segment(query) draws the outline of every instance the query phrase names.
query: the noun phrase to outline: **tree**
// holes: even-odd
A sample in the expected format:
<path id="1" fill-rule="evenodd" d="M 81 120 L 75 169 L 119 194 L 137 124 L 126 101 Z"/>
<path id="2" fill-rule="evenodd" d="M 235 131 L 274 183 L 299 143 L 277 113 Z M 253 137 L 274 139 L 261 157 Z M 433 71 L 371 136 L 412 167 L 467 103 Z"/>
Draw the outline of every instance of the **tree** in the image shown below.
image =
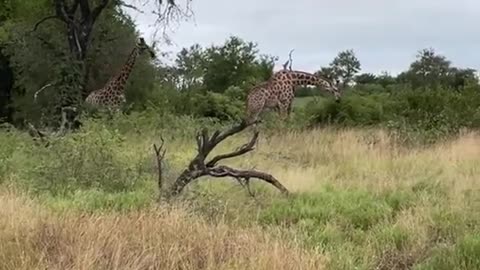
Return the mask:
<path id="1" fill-rule="evenodd" d="M 13 4 L 7 23 L 0 25 L 0 45 L 3 49 L 2 53 L 7 56 L 11 67 L 15 75 L 14 89 L 11 94 L 16 117 L 12 120 L 19 124 L 24 118 L 34 123 L 40 121 L 47 125 L 56 125 L 60 117 L 61 107 L 68 105 L 76 105 L 82 102 L 81 88 L 87 93 L 103 86 L 110 76 L 117 72 L 132 49 L 138 36 L 134 23 L 115 2 L 104 8 L 100 16 L 96 19 L 95 26 L 90 35 L 89 41 L 88 52 L 80 63 L 72 54 L 66 38 L 66 29 L 61 20 L 54 18 L 45 20 L 52 11 L 50 0 L 29 1 L 25 0 L 10 0 Z M 128 83 L 127 89 L 134 89 L 134 91 L 127 90 L 127 100 L 132 101 L 138 104 L 149 98 L 147 91 L 153 90 L 156 71 L 154 66 L 147 58 L 139 57 Z M 35 103 L 33 97 L 37 90 L 42 89 L 46 85 L 51 85 L 36 97 Z M 138 74 L 147 77 L 141 80 L 137 80 Z M 74 20 L 81 18 L 79 9 Z M 81 67 L 86 67 L 83 74 Z"/>
<path id="2" fill-rule="evenodd" d="M 131 51 L 134 40 L 137 36 L 134 24 L 124 12 L 125 7 L 138 9 L 126 1 L 116 0 L 9 0 L 0 10 L 0 18 L 8 21 L 0 23 L 0 46 L 15 75 L 14 92 L 13 97 L 18 117 L 25 118 L 32 117 L 37 118 L 43 114 L 58 115 L 61 107 L 80 104 L 89 91 L 102 86 L 110 75 L 118 71 L 118 67 L 123 64 L 127 54 Z M 145 0 L 137 0 L 143 3 L 156 1 L 157 24 L 167 24 L 171 20 L 187 14 L 182 11 L 175 1 Z M 145 84 L 152 82 L 149 75 L 147 80 L 129 80 L 129 84 L 136 84 L 142 91 L 135 91 L 135 100 L 147 98 L 143 93 L 152 86 Z M 38 100 L 38 104 L 32 104 L 33 93 L 45 85 L 52 85 L 44 94 L 47 99 Z M 149 72 L 154 76 L 153 66 L 140 59 L 134 71 Z M 181 0 L 189 4 L 191 0 Z M 132 99 L 127 91 L 127 99 Z"/>
<path id="3" fill-rule="evenodd" d="M 357 84 L 372 84 L 377 83 L 377 76 L 371 73 L 364 73 L 357 75 L 354 80 Z"/>
<path id="4" fill-rule="evenodd" d="M 11 68 L 7 56 L 2 53 L 2 49 L 0 46 L 0 123 L 4 121 L 11 122 L 12 118 L 11 99 L 12 91 L 14 80 L 13 70 Z"/>
<path id="5" fill-rule="evenodd" d="M 433 48 L 425 49 L 418 52 L 416 61 L 412 62 L 408 71 L 408 76 L 414 87 L 421 86 L 425 86 L 436 87 L 446 83 L 445 79 L 448 75 L 450 68 L 451 62 L 447 60 L 445 56 L 436 54 Z"/>
<path id="6" fill-rule="evenodd" d="M 91 38 L 94 28 L 102 13 L 109 7 L 118 9 L 123 7 L 136 8 L 125 1 L 117 0 L 101 0 L 97 1 L 87 0 L 75 0 L 72 2 L 64 0 L 53 0 L 54 13 L 44 17 L 35 24 L 33 28 L 34 32 L 43 23 L 48 20 L 55 20 L 61 22 L 65 28 L 64 34 L 68 44 L 70 55 L 70 66 L 72 68 L 65 73 L 73 75 L 68 81 L 61 84 L 68 85 L 70 89 L 64 91 L 60 106 L 66 106 L 77 103 L 84 99 L 88 94 L 86 87 L 88 83 L 90 68 L 86 62 L 91 45 Z M 163 0 L 155 0 L 158 8 L 157 14 L 158 18 L 157 22 L 166 23 L 174 16 L 178 15 L 178 7 L 175 0 L 161 1 Z M 148 2 L 148 0 L 144 0 L 143 2 Z"/>
<path id="7" fill-rule="evenodd" d="M 333 68 L 331 67 L 322 67 L 319 71 L 315 72 L 315 74 L 324 78 L 326 78 L 332 80 L 336 80 L 337 78 L 337 77 Z"/>
<path id="8" fill-rule="evenodd" d="M 336 79 L 340 79 L 344 85 L 348 85 L 352 81 L 354 77 L 361 69 L 360 61 L 356 57 L 354 51 L 350 49 L 350 50 L 343 51 L 338 54 L 330 64 L 330 67 L 335 75 Z"/>
<path id="9" fill-rule="evenodd" d="M 455 89 L 460 89 L 464 87 L 469 84 L 478 84 L 478 79 L 476 74 L 476 70 L 470 68 L 466 68 L 464 69 L 454 67 L 450 69 L 449 74 L 450 79 L 449 81 L 449 85 Z"/>
<path id="10" fill-rule="evenodd" d="M 0 121 L 5 120 L 9 122 L 12 122 L 14 114 L 13 102 L 14 94 L 14 88 L 19 77 L 14 73 L 14 66 L 12 62 L 12 57 L 9 51 L 9 47 L 20 46 L 24 43 L 12 41 L 12 29 L 15 29 L 15 25 L 16 25 L 22 22 L 29 21 L 46 10 L 48 6 L 48 0 L 29 1 L 25 0 L 0 0 Z"/>
<path id="11" fill-rule="evenodd" d="M 188 48 L 184 48 L 177 54 L 177 58 L 175 60 L 177 74 L 179 78 L 180 84 L 179 86 L 181 90 L 190 89 L 198 87 L 202 84 L 202 80 L 204 72 L 204 52 L 199 44 L 195 44 Z"/>
<path id="12" fill-rule="evenodd" d="M 251 42 L 247 42 L 236 36 L 231 36 L 222 46 L 212 46 L 205 51 L 204 67 L 203 65 L 204 73 L 203 82 L 206 89 L 215 92 L 224 92 L 229 86 L 237 86 L 242 87 L 252 82 L 267 80 L 273 69 L 274 63 L 274 57 L 264 56 L 259 61 L 258 56 L 257 44 Z"/>
<path id="13" fill-rule="evenodd" d="M 476 81 L 475 70 L 467 68 L 467 69 L 456 68 L 451 66 L 451 63 L 445 56 L 437 54 L 433 48 L 427 48 L 419 51 L 416 56 L 416 60 L 411 64 L 408 70 L 400 74 L 397 78 L 398 81 L 411 84 L 413 88 L 426 87 L 436 88 L 441 87 L 448 87 L 458 89 L 464 86 L 469 81 Z"/>
<path id="14" fill-rule="evenodd" d="M 259 55 L 256 44 L 252 42 L 247 42 L 236 36 L 232 36 L 221 45 L 213 45 L 205 49 L 198 44 L 182 49 L 177 55 L 175 62 L 175 67 L 180 83 L 180 89 L 184 90 L 189 89 L 201 89 L 219 93 L 222 93 L 232 86 L 236 86 L 244 88 L 255 82 L 266 80 L 272 75 L 275 58 L 267 55 Z"/>

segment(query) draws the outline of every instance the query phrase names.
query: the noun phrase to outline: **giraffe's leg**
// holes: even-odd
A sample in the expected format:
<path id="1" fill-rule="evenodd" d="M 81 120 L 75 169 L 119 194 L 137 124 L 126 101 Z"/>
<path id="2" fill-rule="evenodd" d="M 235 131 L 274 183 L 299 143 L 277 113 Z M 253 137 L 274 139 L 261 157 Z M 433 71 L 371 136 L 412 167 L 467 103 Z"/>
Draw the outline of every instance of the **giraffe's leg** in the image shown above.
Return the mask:
<path id="1" fill-rule="evenodd" d="M 257 132 L 258 130 L 258 122 L 261 111 L 262 110 L 258 110 L 254 112 L 252 117 L 251 117 L 249 121 L 251 121 L 248 123 L 253 123 L 253 128 L 254 132 Z"/>
<path id="2" fill-rule="evenodd" d="M 293 109 L 292 104 L 294 103 L 290 102 L 288 106 L 287 111 L 288 116 L 290 116 L 290 115 L 292 111 L 292 107 Z"/>
<path id="3" fill-rule="evenodd" d="M 252 122 L 254 127 L 255 127 L 257 123 L 254 122 L 258 121 L 260 115 L 264 109 L 265 105 L 265 102 L 253 102 L 255 103 L 251 103 L 247 109 L 247 115 L 246 120 L 247 124 L 252 124 Z"/>
<path id="4" fill-rule="evenodd" d="M 285 103 L 280 103 L 278 107 L 279 107 L 279 113 L 282 120 L 284 121 L 288 120 L 289 114 L 289 105 Z"/>

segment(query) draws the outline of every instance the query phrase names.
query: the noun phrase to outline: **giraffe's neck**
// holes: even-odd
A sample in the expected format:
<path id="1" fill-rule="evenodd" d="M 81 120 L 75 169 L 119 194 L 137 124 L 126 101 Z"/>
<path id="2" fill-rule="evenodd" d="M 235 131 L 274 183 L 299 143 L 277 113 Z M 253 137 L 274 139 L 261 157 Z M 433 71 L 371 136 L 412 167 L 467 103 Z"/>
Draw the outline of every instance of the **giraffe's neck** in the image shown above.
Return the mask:
<path id="1" fill-rule="evenodd" d="M 116 90 L 122 92 L 131 73 L 133 67 L 136 61 L 138 54 L 138 49 L 136 46 L 131 52 L 128 57 L 120 72 L 116 76 L 112 78 L 109 84 L 111 85 L 115 85 L 114 89 L 112 90 Z"/>
<path id="2" fill-rule="evenodd" d="M 287 71 L 284 76 L 285 76 L 286 80 L 293 86 L 321 86 L 329 83 L 327 81 L 311 73 L 300 71 Z"/>

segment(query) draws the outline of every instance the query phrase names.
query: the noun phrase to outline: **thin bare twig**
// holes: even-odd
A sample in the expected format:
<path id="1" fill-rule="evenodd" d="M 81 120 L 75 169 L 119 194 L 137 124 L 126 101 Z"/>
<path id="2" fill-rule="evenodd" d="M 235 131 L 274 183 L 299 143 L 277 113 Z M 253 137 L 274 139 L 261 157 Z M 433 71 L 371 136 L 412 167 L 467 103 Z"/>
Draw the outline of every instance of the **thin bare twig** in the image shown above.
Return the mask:
<path id="1" fill-rule="evenodd" d="M 122 1 L 120 5 L 126 8 L 132 9 L 142 14 L 146 13 L 135 6 L 130 4 L 127 4 L 123 2 Z"/>
<path id="2" fill-rule="evenodd" d="M 53 85 L 53 83 L 49 83 L 45 85 L 34 93 L 34 102 L 36 102 L 38 95 L 38 94 L 47 88 Z"/>
<path id="3" fill-rule="evenodd" d="M 159 147 L 155 144 L 153 146 L 155 152 L 157 164 L 158 176 L 158 187 L 160 192 L 162 191 L 163 185 L 163 175 L 162 162 L 165 156 L 166 152 L 166 148 L 164 148 L 164 140 L 162 136 L 161 139 L 161 143 Z"/>
<path id="4" fill-rule="evenodd" d="M 60 19 L 57 15 L 50 15 L 52 16 L 48 16 L 43 18 L 36 23 L 35 24 L 33 28 L 30 32 L 30 33 L 36 31 L 41 24 L 48 20 L 55 19 L 61 20 Z"/>

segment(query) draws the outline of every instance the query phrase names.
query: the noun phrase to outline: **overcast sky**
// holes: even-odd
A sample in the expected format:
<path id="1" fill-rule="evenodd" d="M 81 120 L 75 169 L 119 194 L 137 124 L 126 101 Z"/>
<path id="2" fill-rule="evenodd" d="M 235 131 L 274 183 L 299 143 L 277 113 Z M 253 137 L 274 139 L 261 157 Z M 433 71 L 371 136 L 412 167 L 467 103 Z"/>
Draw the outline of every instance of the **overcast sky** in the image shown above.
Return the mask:
<path id="1" fill-rule="evenodd" d="M 480 0 L 312 0 L 193 0 L 192 8 L 195 15 L 194 19 L 178 25 L 170 35 L 175 44 L 162 49 L 175 52 L 196 43 L 206 46 L 223 43 L 231 34 L 246 40 L 257 42 L 260 52 L 280 56 L 276 69 L 288 58 L 288 52 L 293 48 L 293 68 L 312 72 L 329 63 L 339 51 L 353 48 L 362 65 L 362 72 L 378 73 L 384 70 L 394 74 L 405 70 L 414 59 L 417 51 L 423 48 L 432 47 L 439 53 L 444 54 L 456 66 L 480 69 Z M 145 14 L 129 11 L 141 32 L 149 41 L 154 28 L 149 26 L 155 21 L 155 15 Z"/>

